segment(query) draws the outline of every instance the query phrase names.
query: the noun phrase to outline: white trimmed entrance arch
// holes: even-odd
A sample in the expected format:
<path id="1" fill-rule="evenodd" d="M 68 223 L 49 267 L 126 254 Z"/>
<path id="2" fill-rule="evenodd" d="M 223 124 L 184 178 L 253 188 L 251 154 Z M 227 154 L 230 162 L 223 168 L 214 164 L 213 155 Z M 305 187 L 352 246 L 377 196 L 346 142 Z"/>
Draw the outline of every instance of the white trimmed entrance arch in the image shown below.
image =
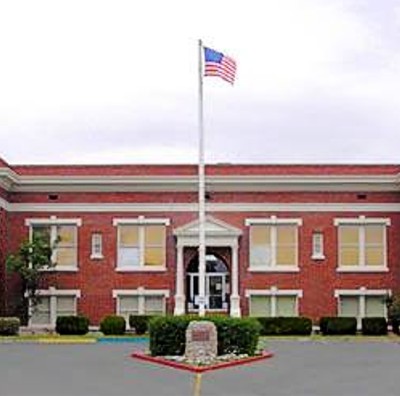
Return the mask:
<path id="1" fill-rule="evenodd" d="M 241 317 L 239 287 L 238 244 L 238 240 L 243 231 L 211 216 L 206 216 L 205 229 L 207 247 L 230 247 L 232 255 L 231 274 L 230 315 L 234 317 Z M 199 243 L 199 222 L 196 220 L 174 230 L 174 234 L 177 239 L 177 257 L 176 280 L 176 289 L 174 315 L 181 315 L 185 313 L 185 298 L 184 285 L 185 281 L 184 260 L 183 252 L 185 247 L 198 247 Z"/>

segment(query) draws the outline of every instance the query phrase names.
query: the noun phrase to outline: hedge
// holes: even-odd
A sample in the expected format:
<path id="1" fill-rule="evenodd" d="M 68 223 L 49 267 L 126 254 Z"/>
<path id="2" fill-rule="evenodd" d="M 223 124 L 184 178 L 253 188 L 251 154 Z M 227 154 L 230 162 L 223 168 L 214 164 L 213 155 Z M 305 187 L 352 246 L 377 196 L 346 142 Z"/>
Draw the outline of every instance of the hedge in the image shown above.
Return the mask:
<path id="1" fill-rule="evenodd" d="M 126 330 L 126 322 L 124 318 L 124 317 L 116 315 L 109 315 L 109 316 L 104 317 L 100 324 L 100 331 L 105 335 L 124 335 Z"/>
<path id="2" fill-rule="evenodd" d="M 186 336 L 186 330 L 189 323 L 194 320 L 208 320 L 214 323 L 217 327 L 218 341 L 218 355 L 232 353 L 254 355 L 257 347 L 261 327 L 256 319 L 250 318 L 236 318 L 212 316 L 210 317 L 176 316 L 154 317 L 149 323 L 150 343 L 150 351 L 153 356 L 180 355 L 184 355 Z"/>
<path id="3" fill-rule="evenodd" d="M 129 325 L 131 329 L 134 329 L 136 334 L 140 335 L 145 334 L 148 330 L 148 326 L 149 322 L 153 317 L 154 316 L 146 315 L 130 315 L 129 318 Z"/>
<path id="4" fill-rule="evenodd" d="M 383 317 L 368 317 L 362 319 L 362 334 L 365 335 L 385 335 L 388 333 L 387 324 L 387 320 Z"/>
<path id="5" fill-rule="evenodd" d="M 9 336 L 18 335 L 19 331 L 20 323 L 20 319 L 16 317 L 0 317 L 0 335 L 5 336 Z"/>
<path id="6" fill-rule="evenodd" d="M 257 317 L 258 322 L 261 324 L 261 335 L 267 336 L 268 335 L 310 335 L 312 331 L 312 323 L 311 319 L 304 317 Z"/>
<path id="7" fill-rule="evenodd" d="M 89 329 L 89 319 L 84 316 L 74 316 L 61 316 L 57 317 L 56 322 L 56 332 L 61 335 L 83 335 L 88 333 Z"/>
<path id="8" fill-rule="evenodd" d="M 355 335 L 357 331 L 357 319 L 354 317 L 322 317 L 320 320 L 320 330 L 323 335 Z"/>
<path id="9" fill-rule="evenodd" d="M 400 335 L 400 319 L 391 319 L 392 330 L 394 334 Z"/>

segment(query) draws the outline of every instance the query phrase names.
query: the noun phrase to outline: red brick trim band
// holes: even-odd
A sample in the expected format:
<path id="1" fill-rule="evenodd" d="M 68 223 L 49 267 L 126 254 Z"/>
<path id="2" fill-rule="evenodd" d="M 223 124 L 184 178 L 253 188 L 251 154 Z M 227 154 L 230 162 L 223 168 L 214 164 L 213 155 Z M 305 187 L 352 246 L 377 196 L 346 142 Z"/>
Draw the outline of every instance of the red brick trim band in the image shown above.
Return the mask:
<path id="1" fill-rule="evenodd" d="M 133 358 L 152 363 L 167 366 L 172 368 L 179 369 L 196 373 L 201 373 L 221 369 L 227 368 L 240 365 L 247 364 L 270 358 L 274 356 L 271 352 L 264 351 L 261 355 L 253 356 L 228 362 L 223 362 L 212 365 L 206 366 L 194 366 L 189 364 L 172 361 L 166 359 L 162 357 L 153 357 L 142 352 L 135 352 L 130 356 Z"/>

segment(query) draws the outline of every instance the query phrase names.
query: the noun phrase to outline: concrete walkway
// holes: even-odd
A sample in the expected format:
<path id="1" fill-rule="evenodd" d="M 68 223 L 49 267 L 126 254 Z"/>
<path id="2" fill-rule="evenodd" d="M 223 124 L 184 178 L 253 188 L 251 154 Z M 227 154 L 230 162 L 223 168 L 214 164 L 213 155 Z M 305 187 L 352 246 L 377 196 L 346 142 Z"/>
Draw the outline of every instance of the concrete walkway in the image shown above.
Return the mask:
<path id="1" fill-rule="evenodd" d="M 274 358 L 248 366 L 235 367 L 224 370 L 203 374 L 202 396 L 208 396 L 248 396 L 304 396 L 357 396 L 398 396 L 400 392 L 400 344 L 396 342 L 387 343 L 379 342 L 353 342 L 271 341 L 268 348 L 277 354 Z M 159 366 L 138 362 L 129 356 L 136 345 L 127 343 L 121 344 L 56 345 L 20 344 L 0 344 L 0 396 L 7 396 L 168 396 L 192 395 L 193 383 L 193 374 Z"/>

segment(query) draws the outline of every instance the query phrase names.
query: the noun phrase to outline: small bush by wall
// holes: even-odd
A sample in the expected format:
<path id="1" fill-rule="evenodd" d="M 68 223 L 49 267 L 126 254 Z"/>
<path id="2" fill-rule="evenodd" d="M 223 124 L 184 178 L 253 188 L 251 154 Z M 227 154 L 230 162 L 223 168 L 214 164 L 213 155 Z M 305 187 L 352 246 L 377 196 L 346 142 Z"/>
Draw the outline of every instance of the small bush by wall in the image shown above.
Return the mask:
<path id="1" fill-rule="evenodd" d="M 386 335 L 388 331 L 387 326 L 387 322 L 385 318 L 383 317 L 369 317 L 367 318 L 363 318 L 362 321 L 362 334 L 365 335 Z"/>
<path id="2" fill-rule="evenodd" d="M 261 335 L 310 335 L 312 331 L 312 323 L 311 319 L 304 317 L 258 317 L 256 318 L 261 325 Z"/>
<path id="3" fill-rule="evenodd" d="M 154 318 L 149 322 L 150 344 L 150 351 L 153 356 L 180 355 L 184 355 L 186 332 L 187 327 L 192 320 L 208 320 L 213 322 L 217 326 L 218 340 L 218 355 L 230 353 L 245 354 L 254 355 L 257 347 L 261 326 L 255 318 L 242 318 L 244 319 L 225 317 L 207 317 L 201 318 L 190 316 L 164 316 Z"/>
<path id="4" fill-rule="evenodd" d="M 131 329 L 134 329 L 136 334 L 140 335 L 145 334 L 148 330 L 148 325 L 149 321 L 153 318 L 153 316 L 147 315 L 130 315 L 129 318 L 129 324 Z"/>
<path id="5" fill-rule="evenodd" d="M 398 319 L 391 319 L 392 330 L 394 334 L 400 335 L 400 320 Z"/>
<path id="6" fill-rule="evenodd" d="M 322 317 L 320 320 L 320 330 L 323 335 L 355 335 L 357 331 L 357 319 L 354 317 Z"/>
<path id="7" fill-rule="evenodd" d="M 74 316 L 61 316 L 57 317 L 56 322 L 56 332 L 61 335 L 83 335 L 88 333 L 89 329 L 89 319 L 84 316 Z"/>
<path id="8" fill-rule="evenodd" d="M 0 317 L 0 335 L 3 336 L 7 336 L 18 335 L 19 331 L 20 323 L 20 319 L 16 317 Z"/>
<path id="9" fill-rule="evenodd" d="M 116 315 L 109 315 L 109 316 L 104 317 L 100 324 L 100 331 L 105 335 L 124 335 L 126 330 L 126 322 L 124 318 L 124 317 Z"/>

